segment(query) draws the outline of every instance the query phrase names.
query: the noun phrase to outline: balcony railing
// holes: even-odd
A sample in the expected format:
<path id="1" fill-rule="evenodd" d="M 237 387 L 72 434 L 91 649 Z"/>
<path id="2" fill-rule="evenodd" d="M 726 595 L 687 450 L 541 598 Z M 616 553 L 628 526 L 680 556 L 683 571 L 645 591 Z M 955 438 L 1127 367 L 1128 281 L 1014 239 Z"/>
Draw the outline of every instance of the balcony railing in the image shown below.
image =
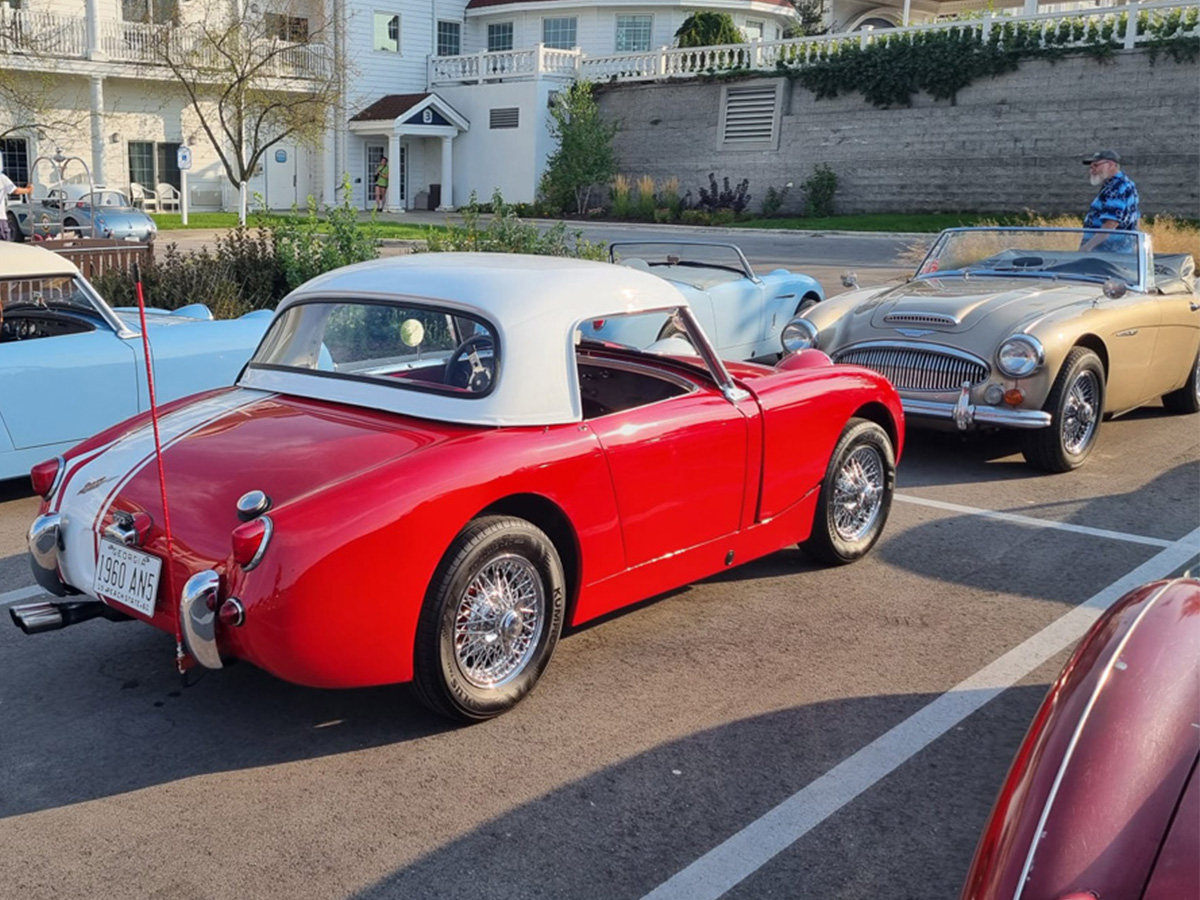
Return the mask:
<path id="1" fill-rule="evenodd" d="M 214 49 L 202 39 L 199 31 L 191 28 L 108 20 L 101 21 L 94 42 L 90 41 L 86 18 L 22 9 L 12 9 L 0 2 L 0 66 L 5 55 L 17 55 L 48 60 L 63 59 L 96 60 L 147 65 L 164 65 L 163 48 L 169 46 L 172 56 L 178 59 L 188 58 L 189 65 L 215 69 L 221 68 Z M 265 73 L 274 77 L 307 79 L 324 78 L 330 70 L 330 62 L 324 45 L 320 43 L 279 43 Z"/>
<path id="2" fill-rule="evenodd" d="M 824 59 L 849 46 L 866 47 L 876 43 L 897 40 L 918 33 L 941 31 L 975 32 L 984 42 L 994 41 L 999 48 L 1010 46 L 1072 49 L 1102 42 L 1129 49 L 1173 36 L 1200 37 L 1200 8 L 1195 1 L 1158 0 L 1147 3 L 1131 3 L 1066 13 L 986 14 L 978 18 L 906 27 L 698 48 L 665 48 L 635 53 L 588 56 L 575 51 L 520 50 L 455 57 L 431 57 L 429 67 L 429 85 L 436 85 L 571 75 L 597 81 L 644 81 L 690 77 L 734 70 L 759 71 L 802 66 Z M 568 64 L 548 54 L 573 54 Z"/>

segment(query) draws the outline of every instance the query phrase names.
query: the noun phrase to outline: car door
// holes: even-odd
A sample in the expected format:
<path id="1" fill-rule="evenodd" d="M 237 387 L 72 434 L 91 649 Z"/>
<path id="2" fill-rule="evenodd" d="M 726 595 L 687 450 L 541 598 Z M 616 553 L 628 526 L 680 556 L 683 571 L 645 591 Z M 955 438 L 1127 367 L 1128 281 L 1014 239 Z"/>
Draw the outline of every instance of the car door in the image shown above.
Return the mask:
<path id="1" fill-rule="evenodd" d="M 718 349 L 722 358 L 737 360 L 747 359 L 753 356 L 762 340 L 765 326 L 762 285 L 744 277 L 713 286 L 709 291 L 716 325 Z"/>
<path id="2" fill-rule="evenodd" d="M 706 387 L 683 395 L 593 419 L 588 423 L 605 451 L 619 511 L 627 564 L 630 568 L 738 531 L 746 486 L 748 428 L 746 416 L 715 389 Z"/>
<path id="3" fill-rule="evenodd" d="M 1200 344 L 1200 297 L 1193 293 L 1160 295 L 1154 301 L 1160 308 L 1162 317 L 1156 340 L 1149 379 L 1153 394 L 1165 393 L 1177 387 L 1183 377 L 1191 372 Z"/>
<path id="4" fill-rule="evenodd" d="M 107 323 L 97 322 L 94 330 L 18 339 L 9 338 L 0 342 L 0 417 L 14 447 L 18 451 L 36 447 L 72 444 L 138 412 L 137 352 L 132 342 L 121 339 Z M 15 313 L 6 320 L 10 325 L 19 320 Z"/>

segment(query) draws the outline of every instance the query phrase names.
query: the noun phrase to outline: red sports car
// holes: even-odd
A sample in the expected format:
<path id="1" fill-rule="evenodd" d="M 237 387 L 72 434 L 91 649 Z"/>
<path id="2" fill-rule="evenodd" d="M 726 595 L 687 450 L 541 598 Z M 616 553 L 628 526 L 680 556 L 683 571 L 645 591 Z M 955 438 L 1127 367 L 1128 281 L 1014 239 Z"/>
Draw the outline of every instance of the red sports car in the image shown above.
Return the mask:
<path id="1" fill-rule="evenodd" d="M 887 519 L 904 431 L 900 399 L 885 378 L 863 368 L 833 365 L 817 350 L 789 356 L 773 367 L 720 361 L 678 290 L 662 279 L 624 267 L 573 260 L 489 254 L 431 254 L 359 264 L 316 278 L 287 297 L 236 385 L 164 406 L 159 418 L 165 509 L 151 419 L 133 418 L 34 468 L 34 486 L 45 499 L 29 539 L 38 582 L 65 600 L 13 608 L 14 621 L 30 633 L 98 616 L 138 618 L 178 636 L 180 663 L 216 668 L 238 657 L 292 682 L 321 687 L 351 687 L 412 681 L 425 704 L 448 716 L 474 721 L 502 713 L 529 693 L 548 663 L 565 622 L 574 625 L 799 541 L 812 556 L 833 564 L 855 561 L 874 545 Z M 673 320 L 686 333 L 641 349 L 585 338 L 598 321 L 626 314 Z"/>
<path id="2" fill-rule="evenodd" d="M 961 900 L 1179 900 L 1200 897 L 1200 614 L 1200 581 L 1188 578 L 1148 584 L 1125 595 L 1091 628 L 1049 691 L 1015 759 L 980 842 Z"/>

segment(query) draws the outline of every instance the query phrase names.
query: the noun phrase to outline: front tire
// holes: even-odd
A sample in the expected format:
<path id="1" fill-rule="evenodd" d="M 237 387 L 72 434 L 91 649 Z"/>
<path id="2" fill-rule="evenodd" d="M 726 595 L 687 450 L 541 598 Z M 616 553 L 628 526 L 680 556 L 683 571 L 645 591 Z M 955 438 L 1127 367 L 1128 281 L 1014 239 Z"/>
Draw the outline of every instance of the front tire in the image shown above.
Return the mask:
<path id="1" fill-rule="evenodd" d="M 1193 364 L 1191 379 L 1179 389 L 1162 396 L 1163 405 L 1168 411 L 1180 414 L 1191 414 L 1200 411 L 1200 352 Z"/>
<path id="2" fill-rule="evenodd" d="M 1085 347 L 1074 347 L 1068 354 L 1043 408 L 1053 416 L 1050 426 L 1026 434 L 1023 456 L 1030 465 L 1051 473 L 1062 473 L 1078 467 L 1084 462 L 1094 447 L 1104 410 L 1105 374 L 1102 362 L 1094 352 Z"/>
<path id="3" fill-rule="evenodd" d="M 797 306 L 792 318 L 800 315 L 809 309 L 817 305 L 820 299 L 816 294 L 810 293 L 805 295 Z"/>
<path id="4" fill-rule="evenodd" d="M 561 562 L 552 541 L 531 522 L 509 516 L 487 516 L 471 521 L 455 539 L 434 576 L 420 614 L 414 650 L 414 686 L 419 700 L 435 712 L 450 718 L 468 722 L 490 719 L 512 708 L 533 689 L 550 660 L 562 629 L 565 606 L 565 580 Z"/>
<path id="5" fill-rule="evenodd" d="M 854 562 L 866 555 L 880 537 L 889 513 L 895 487 L 895 452 L 887 432 L 875 422 L 859 418 L 851 418 L 836 445 L 821 486 L 811 536 L 799 546 L 808 555 L 818 561 L 833 565 L 843 565 Z"/>

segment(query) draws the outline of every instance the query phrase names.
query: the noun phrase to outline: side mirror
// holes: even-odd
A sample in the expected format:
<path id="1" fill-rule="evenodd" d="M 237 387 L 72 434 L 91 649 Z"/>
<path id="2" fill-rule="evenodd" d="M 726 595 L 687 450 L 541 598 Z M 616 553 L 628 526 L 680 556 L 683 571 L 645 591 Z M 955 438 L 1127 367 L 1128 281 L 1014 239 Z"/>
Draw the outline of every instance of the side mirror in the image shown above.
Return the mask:
<path id="1" fill-rule="evenodd" d="M 846 288 L 854 288 L 858 286 L 857 276 L 855 272 L 851 271 L 841 274 L 841 284 Z"/>
<path id="2" fill-rule="evenodd" d="M 1119 299 L 1127 293 L 1128 287 L 1126 283 L 1117 279 L 1107 279 L 1103 285 L 1103 291 L 1106 297 L 1114 300 Z"/>

